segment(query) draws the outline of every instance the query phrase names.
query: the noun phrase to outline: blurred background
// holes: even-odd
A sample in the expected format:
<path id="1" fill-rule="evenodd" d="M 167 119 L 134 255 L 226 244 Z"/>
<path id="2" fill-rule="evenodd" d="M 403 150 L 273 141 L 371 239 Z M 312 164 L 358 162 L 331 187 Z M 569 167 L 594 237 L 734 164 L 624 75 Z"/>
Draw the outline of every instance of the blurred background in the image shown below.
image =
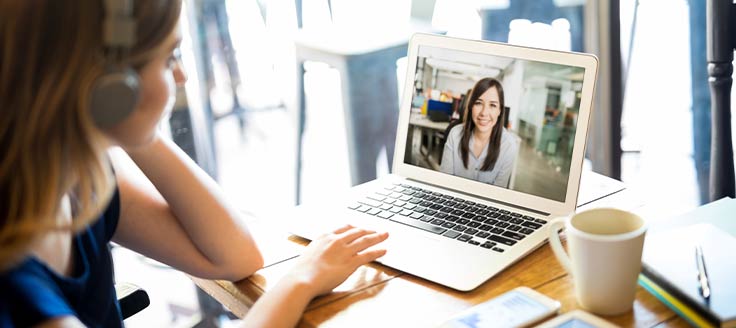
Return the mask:
<path id="1" fill-rule="evenodd" d="M 705 55 L 705 0 L 250 0 L 184 0 L 182 57 L 189 79 L 177 96 L 176 108 L 161 127 L 223 187 L 230 199 L 246 214 L 266 219 L 280 208 L 314 200 L 390 172 L 396 121 L 404 81 L 406 44 L 411 34 L 418 31 L 596 54 L 600 60 L 597 90 L 589 136 L 585 168 L 623 181 L 642 201 L 661 210 L 651 215 L 670 217 L 707 202 L 710 149 L 710 104 Z M 222 307 L 197 289 L 185 275 L 119 247 L 113 249 L 118 278 L 144 287 L 151 297 L 151 306 L 125 321 L 128 327 L 225 327 L 238 323 Z"/>

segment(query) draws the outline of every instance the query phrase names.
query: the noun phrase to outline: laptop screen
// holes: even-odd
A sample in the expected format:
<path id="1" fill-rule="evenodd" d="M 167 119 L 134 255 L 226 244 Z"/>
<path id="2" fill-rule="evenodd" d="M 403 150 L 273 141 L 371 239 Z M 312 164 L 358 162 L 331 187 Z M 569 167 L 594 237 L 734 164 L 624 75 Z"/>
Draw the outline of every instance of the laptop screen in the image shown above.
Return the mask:
<path id="1" fill-rule="evenodd" d="M 483 183 L 563 203 L 566 197 L 583 86 L 585 68 L 421 45 L 418 49 L 411 105 L 409 123 L 403 160 L 405 164 Z"/>

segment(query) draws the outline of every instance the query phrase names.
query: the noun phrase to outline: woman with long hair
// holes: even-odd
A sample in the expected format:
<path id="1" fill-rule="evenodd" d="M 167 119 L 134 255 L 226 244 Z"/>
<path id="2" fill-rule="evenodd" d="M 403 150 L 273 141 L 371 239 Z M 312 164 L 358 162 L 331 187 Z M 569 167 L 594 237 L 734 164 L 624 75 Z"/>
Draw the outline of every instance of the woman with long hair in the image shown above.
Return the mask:
<path id="1" fill-rule="evenodd" d="M 181 0 L 83 0 L 67 1 L 45 0 L 30 1 L 0 0 L 0 223 L 0 327 L 31 326 L 68 327 L 84 326 L 107 327 L 123 326 L 114 289 L 111 258 L 108 246 L 110 240 L 195 276 L 211 279 L 241 280 L 263 266 L 263 259 L 251 234 L 217 186 L 186 154 L 157 132 L 158 120 L 172 107 L 175 88 L 187 80 L 176 55 L 181 36 L 178 23 L 182 5 Z M 295 325 L 308 302 L 315 296 L 326 293 L 346 279 L 356 268 L 385 254 L 385 250 L 365 250 L 386 239 L 388 235 L 346 226 L 310 243 L 294 268 L 270 291 L 260 298 L 244 320 L 252 326 L 282 327 Z M 109 153 L 112 148 L 123 150 L 138 168 L 120 165 Z"/>
<path id="2" fill-rule="evenodd" d="M 494 78 L 483 78 L 477 82 L 470 92 L 463 117 L 465 122 L 454 127 L 450 130 L 444 147 L 440 170 L 446 173 L 502 187 L 508 188 L 514 163 L 519 149 L 518 143 L 512 134 L 505 129 L 503 124 L 505 120 L 504 103 L 504 94 L 502 84 Z"/>

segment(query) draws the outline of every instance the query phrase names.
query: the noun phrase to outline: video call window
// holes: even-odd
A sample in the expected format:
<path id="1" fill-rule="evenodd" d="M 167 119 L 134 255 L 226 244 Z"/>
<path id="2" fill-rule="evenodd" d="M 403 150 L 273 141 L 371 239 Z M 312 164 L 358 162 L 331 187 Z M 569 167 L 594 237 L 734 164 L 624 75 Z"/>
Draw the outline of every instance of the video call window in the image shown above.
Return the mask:
<path id="1" fill-rule="evenodd" d="M 584 68 L 430 47 L 420 47 L 415 76 L 409 126 L 404 163 L 473 180 L 561 202 L 565 201 L 584 74 Z"/>

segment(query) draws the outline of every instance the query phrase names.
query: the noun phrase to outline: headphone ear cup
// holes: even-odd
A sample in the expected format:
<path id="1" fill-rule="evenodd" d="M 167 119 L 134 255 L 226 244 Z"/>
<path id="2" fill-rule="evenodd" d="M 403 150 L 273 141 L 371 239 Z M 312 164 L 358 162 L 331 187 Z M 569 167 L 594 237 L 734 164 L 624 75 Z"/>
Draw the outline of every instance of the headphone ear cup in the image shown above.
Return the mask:
<path id="1" fill-rule="evenodd" d="M 132 69 L 128 68 L 120 69 L 110 70 L 95 81 L 91 95 L 90 104 L 91 116 L 95 124 L 100 128 L 109 127 L 121 122 L 135 109 L 139 101 L 140 89 L 140 83 L 137 73 Z"/>

